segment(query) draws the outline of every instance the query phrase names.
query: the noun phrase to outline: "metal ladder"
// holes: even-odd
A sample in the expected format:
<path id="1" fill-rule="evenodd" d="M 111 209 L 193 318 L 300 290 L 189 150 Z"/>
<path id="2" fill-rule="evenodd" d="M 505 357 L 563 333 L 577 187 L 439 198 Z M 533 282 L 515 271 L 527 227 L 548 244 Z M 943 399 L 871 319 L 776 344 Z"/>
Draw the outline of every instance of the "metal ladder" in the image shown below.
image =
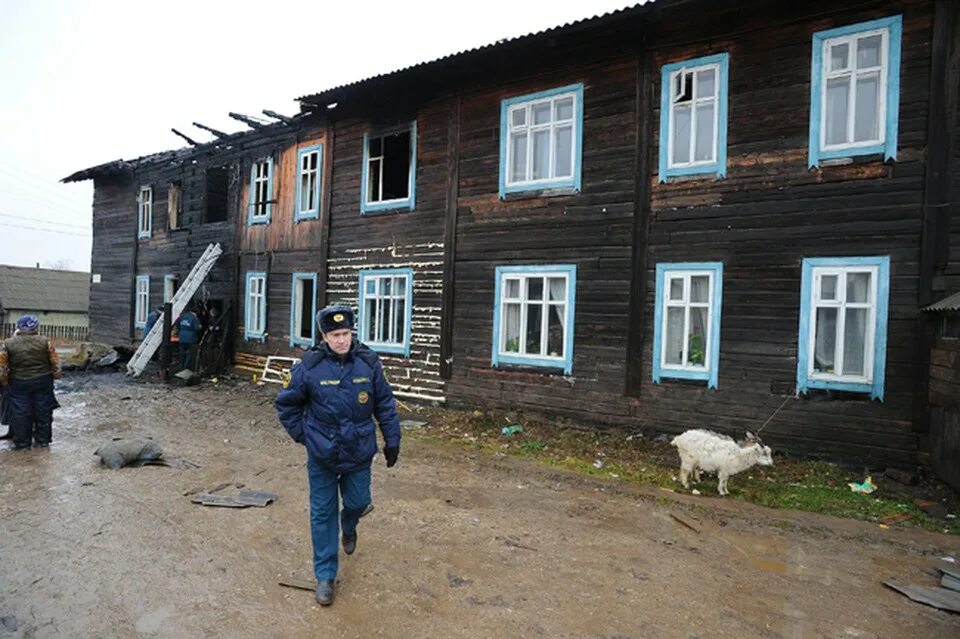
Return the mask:
<path id="1" fill-rule="evenodd" d="M 223 251 L 219 243 L 209 244 L 171 300 L 172 308 L 172 316 L 175 321 L 203 282 Z M 162 342 L 165 317 L 161 315 L 150 331 L 144 338 L 127 365 L 127 374 L 136 377 L 140 375 Z"/>

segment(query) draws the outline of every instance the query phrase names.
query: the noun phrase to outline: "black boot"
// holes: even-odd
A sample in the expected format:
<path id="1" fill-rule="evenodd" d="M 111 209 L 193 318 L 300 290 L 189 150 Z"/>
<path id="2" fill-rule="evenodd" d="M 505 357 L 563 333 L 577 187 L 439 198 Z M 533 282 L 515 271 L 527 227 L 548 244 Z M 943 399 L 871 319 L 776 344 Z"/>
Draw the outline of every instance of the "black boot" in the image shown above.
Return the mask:
<path id="1" fill-rule="evenodd" d="M 347 555 L 351 555 L 355 552 L 358 538 L 358 534 L 356 532 L 351 535 L 344 533 L 342 536 L 342 543 L 344 551 Z"/>
<path id="2" fill-rule="evenodd" d="M 335 595 L 334 580 L 320 580 L 317 585 L 315 595 L 316 600 L 320 605 L 327 606 L 331 605 L 334 601 Z"/>

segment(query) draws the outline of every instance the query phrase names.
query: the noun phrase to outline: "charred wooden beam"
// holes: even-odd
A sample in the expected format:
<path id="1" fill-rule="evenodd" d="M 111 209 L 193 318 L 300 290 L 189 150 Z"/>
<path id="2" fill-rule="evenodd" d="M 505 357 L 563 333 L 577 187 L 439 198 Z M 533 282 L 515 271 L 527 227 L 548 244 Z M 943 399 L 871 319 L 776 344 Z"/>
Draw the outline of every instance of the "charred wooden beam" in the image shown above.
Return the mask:
<path id="1" fill-rule="evenodd" d="M 287 116 L 278 113 L 271 110 L 264 109 L 262 112 L 269 117 L 276 119 L 286 124 L 290 124 L 293 120 L 293 119 Z"/>
<path id="2" fill-rule="evenodd" d="M 199 123 L 197 122 L 192 122 L 193 126 L 209 132 L 219 138 L 223 138 L 228 136 L 228 134 Z"/>
<path id="3" fill-rule="evenodd" d="M 257 129 L 263 128 L 264 124 L 248 116 L 239 113 L 229 112 L 228 116 L 246 124 L 252 128 Z"/>
<path id="4" fill-rule="evenodd" d="M 171 131 L 178 136 L 184 139 L 188 143 L 193 146 L 199 146 L 200 144 L 175 128 L 171 128 Z"/>

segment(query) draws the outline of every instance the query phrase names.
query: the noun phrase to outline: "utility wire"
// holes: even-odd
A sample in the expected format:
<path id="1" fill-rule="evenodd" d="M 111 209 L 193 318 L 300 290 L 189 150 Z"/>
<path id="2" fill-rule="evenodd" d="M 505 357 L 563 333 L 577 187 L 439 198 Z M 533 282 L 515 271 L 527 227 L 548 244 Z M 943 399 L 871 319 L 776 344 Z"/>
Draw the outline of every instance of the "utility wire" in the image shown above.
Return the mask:
<path id="1" fill-rule="evenodd" d="M 54 224 L 60 226 L 88 230 L 90 229 L 90 225 L 71 224 L 52 220 L 40 219 L 32 217 L 18 215 L 5 213 L 0 213 L 0 217 L 12 218 L 22 220 L 47 224 Z"/>
<path id="2" fill-rule="evenodd" d="M 92 233 L 78 233 L 38 227 L 23 225 L 12 224 L 0 221 L 0 226 L 44 232 L 82 237 L 92 238 Z"/>

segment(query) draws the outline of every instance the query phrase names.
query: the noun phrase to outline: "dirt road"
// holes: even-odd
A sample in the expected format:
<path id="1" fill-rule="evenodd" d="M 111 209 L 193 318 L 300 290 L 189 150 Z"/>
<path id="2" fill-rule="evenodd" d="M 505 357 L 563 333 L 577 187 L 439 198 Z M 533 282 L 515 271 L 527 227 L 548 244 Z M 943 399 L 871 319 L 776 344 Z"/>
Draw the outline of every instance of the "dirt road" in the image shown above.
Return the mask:
<path id="1" fill-rule="evenodd" d="M 374 513 L 362 521 L 357 554 L 342 559 L 338 599 L 330 609 L 319 608 L 309 592 L 277 586 L 280 578 L 312 579 L 304 450 L 288 440 L 273 417 L 269 389 L 205 387 L 176 389 L 97 377 L 66 382 L 51 449 L 22 452 L 0 448 L 0 619 L 0 637 L 307 637 L 502 638 L 525 637 L 617 638 L 668 637 L 951 637 L 960 637 L 960 617 L 915 604 L 880 585 L 885 578 L 934 585 L 922 569 L 942 554 L 960 557 L 960 540 L 921 531 L 882 530 L 873 524 L 760 508 L 707 497 L 690 498 L 559 472 L 528 462 L 482 455 L 406 437 L 398 466 L 388 471 L 379 457 L 374 464 Z M 112 436 L 153 435 L 169 454 L 198 463 L 198 469 L 151 467 L 111 471 L 99 466 L 92 450 Z M 279 500 L 265 508 L 231 509 L 192 505 L 189 493 L 227 482 L 279 493 Z M 673 514 L 696 527 L 699 533 L 677 522 Z"/>

